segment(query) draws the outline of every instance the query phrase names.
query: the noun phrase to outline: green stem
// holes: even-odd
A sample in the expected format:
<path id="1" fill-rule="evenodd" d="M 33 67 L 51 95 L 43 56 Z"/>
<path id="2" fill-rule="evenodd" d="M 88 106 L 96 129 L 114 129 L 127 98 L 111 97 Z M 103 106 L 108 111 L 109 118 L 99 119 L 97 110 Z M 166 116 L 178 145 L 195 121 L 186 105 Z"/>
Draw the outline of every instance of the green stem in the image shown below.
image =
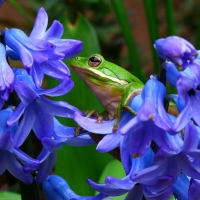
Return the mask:
<path id="1" fill-rule="evenodd" d="M 130 61 L 134 71 L 134 75 L 140 79 L 143 79 L 144 81 L 144 75 L 140 69 L 140 63 L 139 56 L 135 42 L 131 31 L 131 27 L 127 16 L 126 11 L 124 6 L 123 1 L 119 0 L 112 0 L 112 3 L 116 14 L 122 30 L 125 40 L 129 54 Z"/>
<path id="2" fill-rule="evenodd" d="M 169 35 L 173 35 L 177 34 L 175 32 L 175 24 L 173 8 L 173 0 L 166 0 L 164 1 L 165 5 L 165 12 L 166 16 L 167 28 L 167 33 L 169 37 Z"/>
<path id="3" fill-rule="evenodd" d="M 143 1 L 143 2 L 145 10 L 146 15 L 146 19 L 148 23 L 148 27 L 150 39 L 152 51 L 152 55 L 154 64 L 155 73 L 159 73 L 160 69 L 159 68 L 159 62 L 158 58 L 157 53 L 154 48 L 153 45 L 158 38 L 159 38 L 158 31 L 157 15 L 157 8 L 156 1 L 144 0 Z"/>
<path id="4" fill-rule="evenodd" d="M 39 187 L 35 181 L 35 179 L 34 179 L 32 184 L 28 185 L 27 185 L 24 183 L 20 181 L 21 195 L 21 199 L 24 200 L 39 200 L 41 199 L 40 194 L 40 192 Z M 31 134 L 29 134 L 29 135 L 23 144 L 22 148 L 26 153 L 32 157 L 34 157 L 34 153 L 33 149 L 32 142 Z"/>
<path id="5" fill-rule="evenodd" d="M 41 199 L 39 191 L 39 187 L 35 181 L 32 181 L 34 182 L 30 185 L 26 185 L 25 183 L 21 182 L 20 181 L 21 195 L 21 199 L 24 200 L 39 200 Z"/>

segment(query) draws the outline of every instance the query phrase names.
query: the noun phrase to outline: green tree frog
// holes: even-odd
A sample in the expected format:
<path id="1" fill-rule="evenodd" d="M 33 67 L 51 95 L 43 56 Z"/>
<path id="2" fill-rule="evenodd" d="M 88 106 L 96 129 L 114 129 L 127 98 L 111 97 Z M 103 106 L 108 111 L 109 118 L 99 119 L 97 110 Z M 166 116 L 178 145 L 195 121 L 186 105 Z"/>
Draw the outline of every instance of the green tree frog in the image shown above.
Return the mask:
<path id="1" fill-rule="evenodd" d="M 113 119 L 116 118 L 116 120 L 113 128 L 113 132 L 116 132 L 118 128 L 118 124 L 122 110 L 125 109 L 132 113 L 132 114 L 136 115 L 135 111 L 134 111 L 129 107 L 129 103 L 132 98 L 138 94 L 140 94 L 142 89 L 144 85 L 140 80 L 130 73 L 121 67 L 117 65 L 107 61 L 100 54 L 94 54 L 89 57 L 76 57 L 72 59 L 71 64 L 72 67 L 80 77 L 89 87 L 107 111 L 109 115 L 109 119 Z"/>

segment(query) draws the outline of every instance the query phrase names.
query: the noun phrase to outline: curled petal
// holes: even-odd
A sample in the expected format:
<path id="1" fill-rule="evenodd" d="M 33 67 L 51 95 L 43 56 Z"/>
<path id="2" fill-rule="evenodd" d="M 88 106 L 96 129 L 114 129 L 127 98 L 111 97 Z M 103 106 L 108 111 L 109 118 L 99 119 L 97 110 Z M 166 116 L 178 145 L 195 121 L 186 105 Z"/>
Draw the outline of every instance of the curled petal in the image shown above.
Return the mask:
<path id="1" fill-rule="evenodd" d="M 6 167 L 9 172 L 14 176 L 25 183 L 29 185 L 30 184 L 32 183 L 33 179 L 33 178 L 31 174 L 26 174 L 23 169 L 23 166 L 19 163 L 14 155 L 10 153 L 7 153 L 6 160 L 7 160 L 6 163 Z"/>
<path id="2" fill-rule="evenodd" d="M 173 187 L 174 193 L 174 194 L 177 198 L 184 199 L 188 199 L 188 193 L 189 181 L 187 177 L 183 174 L 179 175 L 179 176 Z"/>
<path id="3" fill-rule="evenodd" d="M 130 142 L 129 146 L 130 154 L 132 157 L 140 157 L 144 155 L 149 148 L 151 144 L 152 139 L 150 135 L 148 130 L 152 130 L 154 133 L 155 134 L 159 134 L 160 131 L 157 127 L 157 129 L 152 126 L 154 124 L 148 123 L 144 123 L 142 128 L 138 129 L 137 131 L 133 131 L 133 133 L 130 129 L 131 134 L 130 135 Z"/>
<path id="4" fill-rule="evenodd" d="M 42 38 L 45 40 L 56 39 L 54 38 L 60 39 L 62 37 L 64 30 L 63 26 L 59 21 L 55 20 L 54 19 L 53 23 L 43 36 Z"/>
<path id="5" fill-rule="evenodd" d="M 56 159 L 56 151 L 53 151 L 48 157 L 41 165 L 39 169 L 38 173 L 36 177 L 36 182 L 39 184 L 43 183 L 47 177 L 50 173 L 55 163 Z"/>
<path id="6" fill-rule="evenodd" d="M 112 133 L 107 135 L 104 137 L 103 138 L 98 144 L 96 149 L 100 152 L 102 153 L 110 151 L 114 149 L 119 146 L 121 138 L 120 134 L 118 133 L 120 132 L 115 132 L 117 133 Z"/>
<path id="7" fill-rule="evenodd" d="M 143 196 L 143 189 L 141 184 L 136 184 L 133 188 L 133 189 L 129 191 L 127 196 L 126 196 L 125 200 L 133 200 L 134 197 L 134 200 L 142 200 Z"/>
<path id="8" fill-rule="evenodd" d="M 10 31 L 7 31 L 5 35 L 5 38 L 6 44 L 18 54 L 24 66 L 27 70 L 31 70 L 30 69 L 33 63 L 33 58 L 30 52 L 21 44 L 8 32 Z"/>
<path id="9" fill-rule="evenodd" d="M 34 119 L 32 128 L 33 129 L 36 136 L 39 140 L 43 140 L 41 139 L 45 137 L 50 137 L 52 135 L 53 131 L 53 117 L 49 112 L 44 106 L 43 101 L 40 101 L 40 99 L 37 99 L 35 103 L 31 105 L 32 107 L 32 112 L 33 112 L 35 116 L 35 121 Z"/>
<path id="10" fill-rule="evenodd" d="M 54 200 L 52 199 L 61 200 L 73 199 L 80 200 L 100 200 L 105 199 L 103 198 L 107 195 L 101 194 L 94 196 L 80 196 L 73 192 L 72 190 L 64 179 L 60 177 L 55 175 L 50 175 L 43 184 L 43 191 L 45 195 L 48 200 Z"/>
<path id="11" fill-rule="evenodd" d="M 64 54 L 66 56 L 62 59 L 66 59 L 74 57 L 76 55 L 82 51 L 82 42 L 78 40 L 66 39 L 55 39 L 53 40 L 48 40 L 51 42 L 56 45 L 56 49 L 55 51 L 59 52 Z"/>
<path id="12" fill-rule="evenodd" d="M 122 163 L 123 166 L 126 173 L 127 174 L 129 174 L 130 171 L 132 166 L 132 160 L 130 156 L 130 152 L 128 147 L 127 149 L 127 144 L 129 144 L 130 134 L 126 134 L 128 135 L 124 135 L 121 139 L 120 144 L 120 155 Z"/>
<path id="13" fill-rule="evenodd" d="M 191 178 L 200 179 L 200 171 L 198 167 L 197 167 L 192 163 L 191 163 L 186 154 L 183 153 L 185 152 L 183 152 L 179 153 L 176 157 L 176 161 L 182 173 L 183 171 L 184 173 L 184 174 L 191 177 Z"/>
<path id="14" fill-rule="evenodd" d="M 191 178 L 188 192 L 188 198 L 189 200 L 200 199 L 200 193 L 199 189 L 196 189 L 200 187 L 200 182 L 198 180 L 192 179 Z"/>
<path id="15" fill-rule="evenodd" d="M 41 67 L 39 66 L 42 64 L 34 62 L 31 69 L 30 70 L 30 74 L 33 78 L 34 83 L 35 83 L 37 88 L 41 87 L 44 75 Z"/>
<path id="16" fill-rule="evenodd" d="M 12 92 L 13 90 L 14 74 L 12 70 L 8 64 L 6 58 L 6 52 L 4 45 L 0 43 L 0 75 L 0 88 L 1 98 L 5 99 L 3 100 L 8 100 L 9 92 Z"/>
<path id="17" fill-rule="evenodd" d="M 34 23 L 34 26 L 30 35 L 30 38 L 38 38 L 36 39 L 42 38 L 45 33 L 47 27 L 48 21 L 48 17 L 46 11 L 45 12 L 44 8 L 40 8 L 38 11 L 37 16 Z"/>
<path id="18" fill-rule="evenodd" d="M 88 184 L 95 190 L 100 192 L 101 193 L 102 193 L 109 196 L 118 196 L 126 193 L 127 191 L 128 193 L 128 190 L 120 189 L 116 187 L 107 186 L 106 184 L 98 184 L 89 179 L 87 179 Z"/>
<path id="19" fill-rule="evenodd" d="M 70 76 L 70 72 L 68 67 L 63 62 L 59 60 L 47 60 L 49 61 L 40 64 L 41 67 L 43 72 L 49 76 L 53 77 L 59 80 L 63 80 L 62 79 L 66 78 L 66 76 Z"/>
<path id="20" fill-rule="evenodd" d="M 13 50 L 9 47 L 7 45 L 6 47 L 6 55 L 8 56 L 13 60 L 20 60 L 20 58 L 18 54 Z"/>
<path id="21" fill-rule="evenodd" d="M 169 187 L 162 191 L 158 193 L 154 193 L 149 190 L 145 187 L 144 186 L 143 190 L 145 198 L 149 200 L 160 200 L 160 199 L 164 200 L 168 200 L 172 194 L 173 192 L 173 188 L 171 187 Z"/>
<path id="22" fill-rule="evenodd" d="M 88 131 L 93 133 L 104 134 L 112 133 L 112 131 L 114 124 L 114 120 L 108 121 L 103 121 L 102 123 L 98 123 L 97 124 L 96 119 L 93 119 L 82 116 L 80 113 L 75 113 L 74 118 L 75 121 L 84 129 Z"/>
<path id="23" fill-rule="evenodd" d="M 65 77 L 59 85 L 51 89 L 38 89 L 38 94 L 40 95 L 44 94 L 50 96 L 61 96 L 67 93 L 73 88 L 74 84 L 72 80 L 70 78 L 66 77 Z"/>
<path id="24" fill-rule="evenodd" d="M 176 64 L 179 66 L 183 66 L 185 64 L 187 60 L 191 60 L 190 61 L 194 60 L 197 54 L 197 52 L 193 45 L 191 44 L 186 40 L 180 37 L 176 36 L 169 36 L 169 37 L 156 40 L 155 45 L 155 47 L 159 55 L 162 59 L 167 59 Z"/>
<path id="25" fill-rule="evenodd" d="M 46 110 L 48 110 L 52 115 L 64 117 L 70 118 L 74 118 L 74 114 L 75 112 L 81 114 L 82 114 L 81 111 L 80 111 L 75 107 L 71 105 L 66 102 L 59 101 L 55 101 L 48 99 L 44 97 L 41 97 L 40 100 L 43 105 L 45 105 Z"/>
<path id="26" fill-rule="evenodd" d="M 14 136 L 14 139 L 15 147 L 20 147 L 23 143 L 27 137 L 31 130 L 35 120 L 35 116 L 33 111 L 32 108 L 33 107 L 28 106 L 20 123 Z"/>
<path id="27" fill-rule="evenodd" d="M 15 86 L 14 86 L 17 93 L 20 99 L 25 106 L 27 106 L 36 99 L 39 95 L 28 85 L 25 82 L 19 81 L 15 83 Z"/>
<path id="28" fill-rule="evenodd" d="M 16 125 L 16 123 L 20 118 L 24 112 L 25 108 L 24 104 L 21 102 L 15 110 L 13 114 L 8 118 L 7 122 L 7 126 L 10 127 L 12 127 L 15 123 Z"/>
<path id="29" fill-rule="evenodd" d="M 40 164 L 39 161 L 40 160 L 36 160 L 32 158 L 25 153 L 21 150 L 19 148 L 15 148 L 14 151 L 15 156 L 17 156 L 17 157 L 23 164 L 23 165 L 27 166 L 33 170 L 37 170 L 38 169 Z"/>
<path id="30" fill-rule="evenodd" d="M 176 86 L 177 81 L 179 76 L 180 76 L 180 72 L 178 71 L 176 67 L 173 63 L 169 62 L 166 61 L 163 65 L 163 66 L 166 70 L 166 77 L 169 82 L 174 86 Z"/>

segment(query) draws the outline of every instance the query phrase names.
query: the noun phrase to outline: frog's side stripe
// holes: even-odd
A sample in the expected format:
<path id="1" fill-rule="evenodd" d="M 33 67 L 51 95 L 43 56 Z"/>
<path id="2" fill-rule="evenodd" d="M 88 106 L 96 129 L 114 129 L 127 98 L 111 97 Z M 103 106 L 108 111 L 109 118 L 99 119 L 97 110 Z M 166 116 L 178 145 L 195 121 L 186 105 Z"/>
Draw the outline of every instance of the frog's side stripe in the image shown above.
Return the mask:
<path id="1" fill-rule="evenodd" d="M 129 83 L 127 81 L 118 79 L 114 77 L 108 76 L 97 70 L 90 68 L 86 69 L 89 71 L 91 71 L 95 74 L 100 76 L 101 77 L 108 78 L 108 79 L 113 81 L 114 82 L 119 83 L 121 85 L 125 85 Z"/>

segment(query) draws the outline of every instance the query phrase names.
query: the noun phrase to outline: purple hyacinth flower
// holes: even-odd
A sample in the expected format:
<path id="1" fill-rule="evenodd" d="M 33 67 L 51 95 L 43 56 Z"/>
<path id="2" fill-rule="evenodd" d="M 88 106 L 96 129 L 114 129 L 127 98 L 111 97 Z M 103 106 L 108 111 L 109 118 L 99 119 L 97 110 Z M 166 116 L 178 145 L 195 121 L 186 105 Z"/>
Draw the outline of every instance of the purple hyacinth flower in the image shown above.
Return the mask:
<path id="1" fill-rule="evenodd" d="M 42 138 L 41 142 L 44 148 L 43 149 L 40 154 L 37 158 L 37 160 L 39 160 L 41 164 L 36 177 L 36 182 L 39 184 L 43 183 L 52 170 L 56 160 L 56 150 L 62 146 L 66 144 L 72 146 L 86 146 L 94 144 L 94 142 L 90 137 L 88 134 L 85 134 L 74 137 L 75 128 L 73 127 L 67 127 L 61 124 L 58 120 L 54 118 L 54 129 L 51 135 L 46 137 Z"/>
<path id="2" fill-rule="evenodd" d="M 173 64 L 169 62 L 164 64 L 164 66 L 167 72 L 166 74 L 169 81 L 172 85 L 176 86 L 177 91 L 179 96 L 170 96 L 173 98 L 177 105 L 179 109 L 180 113 L 177 118 L 172 127 L 171 126 L 171 131 L 176 132 L 178 132 L 182 130 L 187 124 L 191 118 L 198 124 L 199 124 L 200 120 L 200 115 L 198 111 L 200 109 L 199 98 L 200 100 L 200 95 L 199 88 L 200 82 L 199 77 L 200 79 L 200 73 L 195 73 L 198 71 L 200 72 L 199 68 L 200 66 L 197 62 L 193 61 L 189 65 L 184 71 L 180 72 L 177 70 Z"/>
<path id="3" fill-rule="evenodd" d="M 176 36 L 169 36 L 169 37 L 156 40 L 155 44 L 154 45 L 160 58 L 166 60 L 166 59 L 170 61 L 176 65 L 183 68 L 184 70 L 187 66 L 187 61 L 191 61 L 194 60 L 197 55 L 197 52 L 193 45 L 186 40 L 180 37 Z"/>
<path id="4" fill-rule="evenodd" d="M 64 30 L 63 26 L 59 21 L 55 20 L 48 30 L 45 29 L 47 29 L 48 21 L 48 17 L 46 11 L 45 12 L 44 8 L 40 8 L 38 11 L 36 19 L 34 23 L 34 26 L 30 36 L 31 39 L 38 39 L 47 40 L 56 46 L 55 52 L 56 51 L 57 51 L 64 54 L 64 59 L 67 59 L 72 57 L 78 54 L 82 49 L 82 42 L 77 40 L 69 39 L 59 39 L 62 37 Z"/>
<path id="5" fill-rule="evenodd" d="M 17 124 L 11 128 L 7 128 L 6 123 L 7 119 L 11 116 L 13 112 L 10 107 L 8 108 L 0 111 L 0 125 L 1 129 L 0 130 L 0 174 L 4 173 L 6 169 L 14 176 L 27 184 L 31 184 L 33 180 L 33 176 L 29 173 L 25 173 L 24 170 L 24 166 L 28 166 L 31 170 L 37 170 L 39 167 L 39 161 L 32 158 L 25 153 L 21 150 L 20 149 L 21 143 L 18 143 L 18 142 L 15 137 L 16 132 L 18 128 L 18 124 Z"/>
<path id="6" fill-rule="evenodd" d="M 107 177 L 104 184 L 98 184 L 88 179 L 88 184 L 94 189 L 100 192 L 109 196 L 118 196 L 123 194 L 129 192 L 126 199 L 133 199 L 137 196 L 138 199 L 142 199 L 141 198 L 144 193 L 146 199 L 167 199 L 171 196 L 173 191 L 172 187 L 176 179 L 178 172 L 176 165 L 173 164 L 176 162 L 170 162 L 170 166 L 166 167 L 166 161 L 164 161 L 160 164 L 154 165 L 153 162 L 154 154 L 150 148 L 143 157 L 137 158 L 132 158 L 132 165 L 131 169 L 127 175 L 127 176 L 121 179 L 116 178 L 112 177 Z M 138 185 L 142 186 L 139 191 L 135 191 L 138 189 Z"/>
<path id="7" fill-rule="evenodd" d="M 127 122 L 128 121 L 133 118 L 132 114 L 126 111 L 123 111 L 120 118 L 117 132 L 112 132 L 115 120 L 105 121 L 100 122 L 102 123 L 97 123 L 97 120 L 94 118 L 89 118 L 85 117 L 78 113 L 75 113 L 74 119 L 81 127 L 89 132 L 95 133 L 97 134 L 101 134 L 105 135 L 99 143 L 98 142 L 97 149 L 98 151 L 104 153 L 102 152 L 107 152 L 112 150 L 120 145 L 121 140 L 124 136 L 120 136 L 120 130 Z M 139 107 L 140 107 L 142 102 L 141 95 L 137 95 L 130 101 L 130 105 L 129 105 L 133 110 L 138 111 Z"/>
<path id="8" fill-rule="evenodd" d="M 42 188 L 45 196 L 48 200 L 69 200 L 67 199 L 74 200 L 101 200 L 105 198 L 106 196 L 107 195 L 101 194 L 100 194 L 93 196 L 80 196 L 73 192 L 67 183 L 64 179 L 56 175 L 50 175 L 43 184 Z"/>
<path id="9" fill-rule="evenodd" d="M 155 138 L 156 143 L 160 143 L 160 147 L 156 154 L 155 159 L 155 163 L 161 163 L 164 161 L 162 160 L 167 160 L 168 163 L 172 161 L 172 159 L 175 164 L 176 162 L 177 168 L 179 173 L 183 173 L 191 178 L 200 179 L 200 177 L 199 162 L 200 150 L 198 149 L 199 137 L 196 126 L 195 127 L 193 123 L 188 123 L 184 130 L 184 139 L 182 134 L 172 135 L 163 135 L 162 139 L 160 136 L 159 141 Z"/>
<path id="10" fill-rule="evenodd" d="M 5 47 L 0 42 L 0 61 L 1 59 L 0 66 L 0 109 L 1 109 L 6 99 L 8 101 L 9 93 L 13 91 L 14 74 L 12 70 L 8 64 L 6 58 L 6 54 Z"/>
<path id="11" fill-rule="evenodd" d="M 36 87 L 30 75 L 28 75 L 27 71 L 23 69 L 14 69 L 15 78 L 14 83 L 14 88 L 20 98 L 21 102 L 18 106 L 14 112 L 9 118 L 7 122 L 8 127 L 12 127 L 21 118 L 18 128 L 15 134 L 15 139 L 18 144 L 21 145 L 27 137 L 32 128 L 37 138 L 41 141 L 44 146 L 43 149 L 37 158 L 40 162 L 40 167 L 36 179 L 37 183 L 42 183 L 49 174 L 52 169 L 56 159 L 56 149 L 65 144 L 74 145 L 89 145 L 94 143 L 88 136 L 81 136 L 76 139 L 73 134 L 74 134 L 74 128 L 66 127 L 62 125 L 56 120 L 54 116 L 58 116 L 70 118 L 73 118 L 75 112 L 82 114 L 78 109 L 72 106 L 65 102 L 58 101 L 58 102 L 48 99 L 43 95 L 52 96 L 57 96 L 65 94 L 70 91 L 73 86 L 73 82 L 68 78 L 62 81 L 59 85 L 54 88 L 50 89 L 41 89 Z M 28 166 L 24 166 L 24 170 L 28 173 L 32 172 L 32 168 Z"/>
<path id="12" fill-rule="evenodd" d="M 164 108 L 164 98 L 166 94 L 166 90 L 163 84 L 160 82 L 154 77 L 152 77 L 145 85 L 142 91 L 142 97 L 143 103 L 137 114 L 137 116 L 135 117 L 127 123 L 121 131 L 122 134 L 126 133 L 129 130 L 134 127 L 136 127 L 133 129 L 139 129 L 137 128 L 142 127 L 144 122 L 151 123 L 152 123 L 164 130 L 170 130 L 172 123 L 167 114 Z"/>
<path id="13" fill-rule="evenodd" d="M 20 141 L 17 142 L 23 141 L 25 137 L 26 138 L 29 133 L 31 129 L 33 129 L 38 139 L 41 140 L 45 137 L 49 137 L 52 135 L 54 126 L 54 116 L 58 116 L 72 118 L 74 117 L 74 112 L 82 113 L 78 109 L 72 106 L 65 102 L 58 101 L 58 102 L 48 99 L 43 95 L 52 96 L 57 96 L 65 94 L 73 87 L 73 82 L 69 79 L 63 80 L 63 82 L 59 85 L 54 88 L 50 89 L 41 89 L 36 87 L 32 79 L 25 70 L 21 69 L 15 69 L 14 71 L 15 77 L 14 88 L 20 98 L 21 102 L 16 109 L 13 114 L 8 120 L 7 123 L 9 127 L 16 123 L 23 114 L 22 120 L 19 125 L 18 131 L 16 133 L 16 139 Z"/>
<path id="14" fill-rule="evenodd" d="M 91 145 L 96 143 L 90 138 L 91 137 L 87 134 L 80 134 L 79 136 L 75 137 L 74 138 L 75 131 L 75 127 L 67 127 L 63 125 L 55 118 L 54 119 L 54 129 L 52 133 L 51 137 L 44 137 L 41 142 L 42 142 L 43 146 L 51 152 L 55 149 L 57 149 L 62 146 L 62 145 L 67 144 L 71 146 L 86 146 Z"/>
<path id="15" fill-rule="evenodd" d="M 67 39 L 60 39 L 63 34 L 63 25 L 57 21 L 54 21 L 51 27 L 46 31 L 48 20 L 47 14 L 42 7 L 38 12 L 33 29 L 29 37 L 25 33 L 18 29 L 14 29 L 6 30 L 5 37 L 6 45 L 11 48 L 7 50 L 8 55 L 13 59 L 17 59 L 17 53 L 24 66 L 31 76 L 33 76 L 33 79 L 37 87 L 41 86 L 44 74 L 55 78 L 59 80 L 63 80 L 67 75 L 69 78 L 70 74 L 68 67 L 60 60 L 73 57 L 77 54 L 82 50 L 82 42 L 77 40 Z"/>
<path id="16" fill-rule="evenodd" d="M 56 46 L 49 42 L 45 40 L 33 39 L 29 38 L 24 32 L 18 29 L 14 28 L 5 31 L 5 40 L 6 44 L 16 52 L 19 56 L 25 68 L 29 71 L 32 66 L 34 61 L 38 63 L 42 63 L 48 60 L 58 60 L 63 58 L 64 54 L 59 52 L 55 52 L 55 50 Z"/>

